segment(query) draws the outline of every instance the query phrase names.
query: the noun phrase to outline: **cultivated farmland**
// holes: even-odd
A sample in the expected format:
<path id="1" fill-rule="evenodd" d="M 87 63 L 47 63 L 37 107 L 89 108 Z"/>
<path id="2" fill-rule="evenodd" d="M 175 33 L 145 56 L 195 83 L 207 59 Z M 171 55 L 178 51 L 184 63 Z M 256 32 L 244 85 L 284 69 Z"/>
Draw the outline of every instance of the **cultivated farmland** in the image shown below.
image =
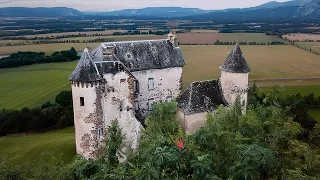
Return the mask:
<path id="1" fill-rule="evenodd" d="M 283 38 L 285 38 L 292 41 L 311 41 L 309 40 L 316 41 L 320 41 L 320 34 L 286 34 L 288 35 L 283 35 Z"/>
<path id="2" fill-rule="evenodd" d="M 18 109 L 24 107 L 33 107 L 38 106 L 48 101 L 54 100 L 55 96 L 61 91 L 70 89 L 70 85 L 68 79 L 67 79 L 70 74 L 74 68 L 77 62 L 67 62 L 65 63 L 58 63 L 40 64 L 22 67 L 5 69 L 0 69 L 0 82 L 1 86 L 0 91 L 0 109 L 4 108 L 11 109 Z"/>
<path id="3" fill-rule="evenodd" d="M 178 34 L 178 40 L 180 44 L 213 44 L 218 40 L 221 42 L 247 42 L 245 43 L 255 42 L 260 44 L 263 43 L 267 44 L 275 41 L 280 42 L 284 42 L 285 44 L 285 41 L 275 36 L 271 36 L 261 33 L 181 33 L 183 34 Z"/>
<path id="4" fill-rule="evenodd" d="M 314 52 L 320 54 L 320 42 L 295 42 L 295 45 L 299 47 L 308 51 Z"/>
<path id="5" fill-rule="evenodd" d="M 65 63 L 59 63 L 41 64 L 15 68 L 5 69 L 0 69 L 0 84 L 3 86 L 0 89 L 0 108 L 18 109 L 26 106 L 31 107 L 38 106 L 47 101 L 52 100 L 61 90 L 70 89 L 69 83 L 67 79 L 69 75 L 75 67 L 77 62 L 67 62 Z M 286 46 L 241 46 L 248 63 L 252 70 L 250 74 L 250 80 L 266 78 L 297 78 L 320 77 L 320 56 L 300 49 L 294 46 Z M 186 61 L 186 64 L 183 71 L 183 86 L 184 88 L 192 82 L 210 79 L 217 79 L 220 75 L 220 71 L 219 66 L 222 65 L 227 57 L 227 53 L 231 50 L 233 46 L 198 46 L 181 46 L 182 51 Z M 319 85 L 320 81 L 317 79 L 306 81 L 308 85 Z M 290 86 L 301 85 L 307 85 L 300 81 L 298 85 L 297 82 L 290 83 L 286 82 L 284 85 Z M 264 83 L 269 81 L 268 85 L 272 86 L 273 80 L 269 80 Z"/>

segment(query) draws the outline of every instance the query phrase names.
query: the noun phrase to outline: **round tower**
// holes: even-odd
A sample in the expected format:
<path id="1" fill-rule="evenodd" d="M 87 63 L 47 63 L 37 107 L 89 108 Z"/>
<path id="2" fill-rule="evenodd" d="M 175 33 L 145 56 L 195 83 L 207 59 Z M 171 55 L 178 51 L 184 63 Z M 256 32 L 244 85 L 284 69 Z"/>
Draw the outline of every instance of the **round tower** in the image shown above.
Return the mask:
<path id="1" fill-rule="evenodd" d="M 250 71 L 251 71 L 243 55 L 239 45 L 237 44 L 236 44 L 229 54 L 227 59 L 224 64 L 220 66 L 221 72 L 220 84 L 225 101 L 230 105 L 233 105 L 238 97 L 240 98 L 240 102 L 244 109 L 246 108 L 247 103 L 248 81 L 248 76 Z"/>
<path id="2" fill-rule="evenodd" d="M 74 118 L 75 131 L 76 147 L 77 154 L 79 154 L 86 158 L 92 158 L 97 157 L 98 153 L 99 143 L 99 139 L 103 137 L 104 125 L 103 125 L 101 109 L 101 93 L 99 92 L 103 85 L 102 77 L 99 74 L 92 60 L 91 54 L 89 49 L 85 48 L 81 57 L 75 69 L 69 77 L 71 83 L 73 100 Z"/>

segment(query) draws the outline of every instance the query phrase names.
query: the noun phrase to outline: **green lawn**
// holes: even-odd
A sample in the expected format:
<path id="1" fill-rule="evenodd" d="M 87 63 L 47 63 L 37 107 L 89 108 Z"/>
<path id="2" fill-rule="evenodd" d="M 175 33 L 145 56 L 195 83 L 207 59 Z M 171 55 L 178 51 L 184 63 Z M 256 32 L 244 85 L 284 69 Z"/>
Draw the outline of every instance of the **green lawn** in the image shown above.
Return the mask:
<path id="1" fill-rule="evenodd" d="M 290 95 L 294 95 L 298 93 L 299 92 L 302 96 L 307 95 L 311 93 L 314 93 L 315 96 L 320 96 L 320 85 L 312 85 L 308 86 L 291 86 L 279 87 L 281 92 L 281 96 L 286 97 L 284 96 Z M 272 91 L 272 87 L 262 87 L 264 88 L 259 88 L 259 93 L 264 93 L 266 94 L 271 92 Z"/>
<path id="2" fill-rule="evenodd" d="M 0 91 L 0 108 L 14 109 L 18 109 L 24 107 L 33 107 L 38 106 L 48 101 L 53 101 L 56 95 L 61 91 L 70 89 L 70 84 L 67 78 L 75 67 L 77 62 L 66 62 L 64 63 L 58 63 L 40 64 L 14 68 L 0 69 L 0 82 L 1 86 Z"/>
<path id="3" fill-rule="evenodd" d="M 62 159 L 65 163 L 69 163 L 76 154 L 75 149 L 75 145 L 74 128 L 73 127 L 55 131 L 40 134 L 24 135 L 14 136 L 0 137 L 0 157 L 6 157 L 14 164 L 36 164 L 40 159 L 41 154 L 44 153 L 52 154 L 56 157 L 62 154 Z"/>
<path id="4" fill-rule="evenodd" d="M 314 118 L 320 123 L 320 109 L 314 108 L 316 109 L 309 109 L 308 111 L 310 115 Z"/>

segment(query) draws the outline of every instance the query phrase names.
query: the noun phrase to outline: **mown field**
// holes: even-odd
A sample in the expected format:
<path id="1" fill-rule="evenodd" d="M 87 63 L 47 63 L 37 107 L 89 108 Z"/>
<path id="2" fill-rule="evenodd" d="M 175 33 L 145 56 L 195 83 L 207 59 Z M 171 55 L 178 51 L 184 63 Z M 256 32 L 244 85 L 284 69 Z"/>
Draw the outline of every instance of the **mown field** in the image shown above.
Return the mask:
<path id="1" fill-rule="evenodd" d="M 67 78 L 73 70 L 77 62 L 67 62 L 65 63 L 59 63 L 39 64 L 15 68 L 4 69 L 0 69 L 0 82 L 1 86 L 0 91 L 0 108 L 14 109 L 18 109 L 24 107 L 33 107 L 38 106 L 48 101 L 53 101 L 55 97 L 59 92 L 63 90 L 70 89 L 70 85 Z"/>
<path id="2" fill-rule="evenodd" d="M 255 42 L 259 44 L 263 43 L 267 44 L 274 41 L 288 43 L 280 38 L 275 36 L 271 36 L 261 33 L 218 33 L 213 30 L 194 30 L 193 32 L 177 34 L 179 44 L 211 45 L 214 44 L 218 40 L 221 42 L 227 42 L 231 43 L 236 42 L 247 42 L 245 43 Z M 76 37 L 62 38 L 56 40 L 63 41 L 72 40 L 87 41 L 102 38 L 108 38 L 114 41 L 142 40 L 153 39 L 163 39 L 168 37 L 165 35 L 127 35 L 115 36 L 109 35 L 111 36 L 98 36 Z M 38 40 L 0 40 L 0 54 L 10 54 L 18 50 L 22 50 L 25 48 L 30 49 L 26 46 L 33 46 Z M 40 35 L 38 36 L 45 37 L 54 37 L 57 35 L 63 35 L 63 33 Z M 28 45 L 11 46 L 7 46 L 8 43 L 13 44 L 26 44 Z M 44 40 L 49 43 L 51 41 L 55 41 L 55 39 Z M 25 36 L 28 37 L 34 37 L 39 35 L 33 35 L 31 36 Z M 76 43 L 75 47 L 76 46 L 80 46 L 78 45 L 82 43 Z M 51 45 L 55 46 L 52 42 Z M 49 45 L 47 44 L 40 44 L 43 45 Z"/>
<path id="3" fill-rule="evenodd" d="M 320 42 L 295 42 L 295 45 L 308 51 L 314 52 L 320 54 Z"/>
<path id="4" fill-rule="evenodd" d="M 70 88 L 68 77 L 75 67 L 77 62 L 67 62 L 65 63 L 59 63 L 41 64 L 15 68 L 5 69 L 0 69 L 0 84 L 3 86 L 0 89 L 0 108 L 9 108 L 18 109 L 26 106 L 31 107 L 38 106 L 50 100 L 52 101 L 57 94 L 62 90 Z M 297 78 L 320 77 L 320 56 L 305 51 L 293 46 L 288 46 L 241 46 L 248 63 L 252 70 L 250 74 L 250 81 L 263 78 Z M 182 51 L 185 58 L 186 64 L 183 71 L 183 87 L 186 88 L 191 82 L 209 79 L 217 79 L 220 75 L 220 71 L 219 66 L 222 65 L 227 57 L 227 53 L 231 50 L 233 46 L 181 46 Z M 297 85 L 320 85 L 320 80 L 310 80 L 302 81 Z M 269 86 L 276 84 L 281 85 L 281 80 L 275 84 L 273 80 L 263 81 Z M 296 86 L 296 82 L 287 82 L 282 85 L 290 86 Z M 320 89 L 314 89 L 313 92 L 320 92 Z M 36 48 L 34 50 L 42 51 Z M 58 50 L 65 50 L 63 49 L 55 49 Z"/>
<path id="5" fill-rule="evenodd" d="M 64 129 L 45 133 L 26 135 L 8 136 L 4 137 L 0 137 L 0 157 L 4 158 L 8 158 L 11 163 L 20 165 L 24 164 L 28 165 L 37 166 L 41 159 L 41 155 L 44 153 L 49 156 L 54 155 L 56 158 L 61 156 L 61 160 L 69 164 L 76 153 L 75 144 L 74 127 Z"/>
<path id="6" fill-rule="evenodd" d="M 181 34 L 177 34 L 179 43 L 184 44 L 213 44 L 218 40 L 221 42 L 244 42 L 248 43 L 252 42 L 256 42 L 260 44 L 262 43 L 266 43 L 267 44 L 272 42 L 274 41 L 287 43 L 284 40 L 278 37 L 274 36 L 270 36 L 263 33 L 183 33 Z"/>
<path id="7" fill-rule="evenodd" d="M 315 41 L 320 40 L 320 34 L 306 34 L 300 33 L 302 34 L 298 33 L 300 34 L 291 34 L 283 35 L 283 38 L 285 38 L 292 41 L 307 41 L 311 40 Z"/>

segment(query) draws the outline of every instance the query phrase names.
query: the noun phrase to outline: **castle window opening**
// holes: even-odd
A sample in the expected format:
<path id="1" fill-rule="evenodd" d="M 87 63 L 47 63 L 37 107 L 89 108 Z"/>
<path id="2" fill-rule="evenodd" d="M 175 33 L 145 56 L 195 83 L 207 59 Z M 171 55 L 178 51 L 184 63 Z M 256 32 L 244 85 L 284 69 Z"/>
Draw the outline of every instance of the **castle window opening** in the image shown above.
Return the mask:
<path id="1" fill-rule="evenodd" d="M 101 127 L 99 128 L 98 129 L 98 137 L 101 139 L 103 136 L 103 128 Z"/>
<path id="2" fill-rule="evenodd" d="M 154 88 L 154 78 L 149 78 L 148 81 L 148 90 L 153 90 Z"/>
<path id="3" fill-rule="evenodd" d="M 133 84 L 134 82 L 134 91 L 135 93 L 139 92 L 139 84 L 138 80 L 134 80 Z"/>
<path id="4" fill-rule="evenodd" d="M 84 97 L 80 97 L 80 105 L 81 107 L 84 106 Z"/>
<path id="5" fill-rule="evenodd" d="M 148 110 L 151 111 L 152 111 L 152 106 L 154 102 L 154 99 L 152 98 L 148 100 Z"/>
<path id="6" fill-rule="evenodd" d="M 134 103 L 134 110 L 137 111 L 139 110 L 139 103 L 140 102 L 136 101 Z"/>

